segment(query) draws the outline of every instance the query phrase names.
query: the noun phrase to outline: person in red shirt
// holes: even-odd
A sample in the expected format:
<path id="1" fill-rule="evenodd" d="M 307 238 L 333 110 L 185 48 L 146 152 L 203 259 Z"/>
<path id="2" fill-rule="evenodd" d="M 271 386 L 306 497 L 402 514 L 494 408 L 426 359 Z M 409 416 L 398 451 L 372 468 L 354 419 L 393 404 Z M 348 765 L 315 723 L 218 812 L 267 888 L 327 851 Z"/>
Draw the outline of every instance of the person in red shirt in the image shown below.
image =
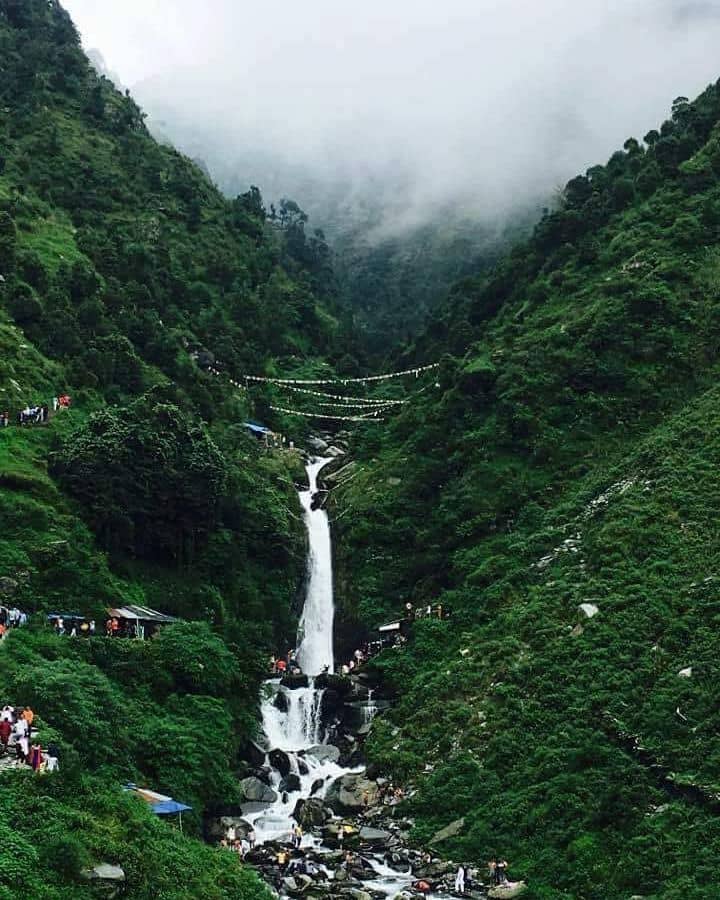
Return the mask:
<path id="1" fill-rule="evenodd" d="M 10 735 L 12 728 L 10 721 L 4 718 L 0 723 L 0 741 L 5 748 L 7 748 Z"/>

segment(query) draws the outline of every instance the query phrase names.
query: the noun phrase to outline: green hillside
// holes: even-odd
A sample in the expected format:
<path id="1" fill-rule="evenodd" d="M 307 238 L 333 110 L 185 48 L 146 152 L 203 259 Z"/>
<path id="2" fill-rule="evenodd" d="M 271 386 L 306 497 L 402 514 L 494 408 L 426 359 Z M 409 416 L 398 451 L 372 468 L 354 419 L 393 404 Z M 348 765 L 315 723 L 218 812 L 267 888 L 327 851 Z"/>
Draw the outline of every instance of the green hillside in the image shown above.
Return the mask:
<path id="1" fill-rule="evenodd" d="M 415 784 L 416 837 L 425 839 L 450 821 L 465 816 L 462 834 L 442 845 L 447 852 L 483 860 L 501 852 L 531 885 L 530 896 L 543 898 L 712 897 L 720 838 L 718 823 L 717 583 L 718 413 L 717 375 L 720 340 L 720 84 L 691 102 L 679 97 L 668 122 L 568 184 L 562 204 L 488 276 L 464 281 L 415 345 L 418 361 L 443 360 L 438 381 L 383 433 L 363 441 L 357 474 L 335 497 L 345 513 L 337 522 L 343 607 L 368 629 L 399 613 L 408 599 L 419 605 L 440 601 L 453 615 L 448 622 L 419 621 L 408 650 L 379 658 L 378 665 L 400 691 L 400 703 L 373 736 L 374 759 Z"/>
<path id="2" fill-rule="evenodd" d="M 300 461 L 289 455 L 266 454 L 240 424 L 254 412 L 247 398 L 206 372 L 206 363 L 218 358 L 230 372 L 331 360 L 338 323 L 323 281 L 318 248 L 268 222 L 257 189 L 228 202 L 193 163 L 148 136 L 139 107 L 91 69 L 70 18 L 55 0 L 0 0 L 0 412 L 8 411 L 11 426 L 0 431 L 0 586 L 3 604 L 16 604 L 33 616 L 29 628 L 9 635 L 0 649 L 0 704 L 33 705 L 43 745 L 54 740 L 60 749 L 61 778 L 12 769 L 2 772 L 0 897 L 94 897 L 80 870 L 104 861 L 124 867 L 128 896 L 140 898 L 233 898 L 265 895 L 258 877 L 199 841 L 204 813 L 236 801 L 240 749 L 255 732 L 257 695 L 267 653 L 295 633 L 294 602 L 304 571 L 304 538 L 294 483 Z M 103 630 L 107 606 L 140 603 L 186 619 L 147 644 L 80 640 L 54 636 L 43 622 L 47 612 L 83 612 Z M 189 803 L 184 836 L 121 790 L 122 783 L 136 782 Z M 73 403 L 45 425 L 16 426 L 18 412 L 67 392 Z"/>

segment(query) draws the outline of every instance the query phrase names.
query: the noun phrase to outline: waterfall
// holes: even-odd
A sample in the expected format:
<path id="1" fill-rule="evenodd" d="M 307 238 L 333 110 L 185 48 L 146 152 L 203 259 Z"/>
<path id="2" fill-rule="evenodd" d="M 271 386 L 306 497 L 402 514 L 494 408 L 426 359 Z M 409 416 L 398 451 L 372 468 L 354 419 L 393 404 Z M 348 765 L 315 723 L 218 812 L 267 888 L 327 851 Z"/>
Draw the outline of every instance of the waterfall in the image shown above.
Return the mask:
<path id="1" fill-rule="evenodd" d="M 298 800 L 311 796 L 313 786 L 320 782 L 324 785 L 315 796 L 322 796 L 330 782 L 347 771 L 321 754 L 311 752 L 325 741 L 322 725 L 321 714 L 323 690 L 315 688 L 314 677 L 324 671 L 333 672 L 333 629 L 334 611 L 330 527 L 326 512 L 322 508 L 313 509 L 313 498 L 317 491 L 317 476 L 330 459 L 314 459 L 307 465 L 308 489 L 299 493 L 309 542 L 307 590 L 297 638 L 297 660 L 304 673 L 309 676 L 309 687 L 292 689 L 282 686 L 277 678 L 267 681 L 261 704 L 261 713 L 265 747 L 267 751 L 280 750 L 288 755 L 291 773 L 300 779 L 300 790 L 282 792 L 280 772 L 272 770 L 271 783 L 278 795 L 277 801 L 264 810 L 249 810 L 245 817 L 254 824 L 258 842 L 289 839 L 293 823 L 293 813 Z"/>
<path id="2" fill-rule="evenodd" d="M 311 462 L 307 467 L 309 489 L 300 493 L 300 501 L 303 508 L 309 543 L 307 594 L 300 622 L 298 637 L 298 662 L 302 670 L 311 677 L 324 671 L 334 672 L 333 644 L 333 622 L 334 616 L 332 559 L 330 529 L 327 514 L 323 508 L 312 509 L 313 499 L 317 491 L 317 475 L 331 459 L 318 459 Z"/>

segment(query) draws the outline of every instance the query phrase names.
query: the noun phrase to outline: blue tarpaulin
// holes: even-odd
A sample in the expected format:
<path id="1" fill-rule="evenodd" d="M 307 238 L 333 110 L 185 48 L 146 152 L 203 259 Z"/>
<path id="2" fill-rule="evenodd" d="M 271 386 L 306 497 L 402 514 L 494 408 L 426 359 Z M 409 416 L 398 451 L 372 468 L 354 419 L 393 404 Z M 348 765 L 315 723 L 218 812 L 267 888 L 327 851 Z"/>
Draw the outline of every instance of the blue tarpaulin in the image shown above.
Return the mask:
<path id="1" fill-rule="evenodd" d="M 271 430 L 265 426 L 253 421 L 249 421 L 244 423 L 244 427 L 256 434 L 272 434 Z"/>
<path id="2" fill-rule="evenodd" d="M 179 802 L 168 796 L 157 793 L 148 789 L 141 788 L 132 783 L 124 784 L 124 790 L 133 792 L 146 802 L 148 803 L 152 811 L 157 815 L 165 815 L 180 814 L 185 811 L 190 811 L 192 807 Z"/>

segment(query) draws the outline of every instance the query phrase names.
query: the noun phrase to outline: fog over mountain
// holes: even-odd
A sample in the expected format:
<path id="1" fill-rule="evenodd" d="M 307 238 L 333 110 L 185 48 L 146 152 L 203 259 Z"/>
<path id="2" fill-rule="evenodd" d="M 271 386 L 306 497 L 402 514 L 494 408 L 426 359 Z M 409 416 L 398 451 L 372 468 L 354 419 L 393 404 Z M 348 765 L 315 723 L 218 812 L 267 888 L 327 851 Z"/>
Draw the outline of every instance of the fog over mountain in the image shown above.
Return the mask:
<path id="1" fill-rule="evenodd" d="M 421 221 L 449 202 L 487 220 L 525 201 L 540 201 L 569 177 L 612 152 L 632 133 L 639 137 L 665 114 L 679 90 L 691 96 L 720 74 L 715 52 L 720 38 L 720 13 L 717 3 L 661 0 L 549 0 L 541 5 L 525 0 L 453 0 L 440 4 L 433 0 L 370 0 L 356 7 L 323 0 L 298 5 L 274 0 L 259 5 L 237 0 L 211 0 L 203 4 L 181 0 L 127 0 L 98 4 L 93 0 L 66 0 L 88 47 L 96 47 L 150 113 L 150 123 L 191 153 L 204 157 L 219 182 L 235 190 L 257 181 L 269 198 L 290 194 L 302 204 L 317 207 L 318 189 L 349 199 L 383 200 L 399 224 Z"/>

